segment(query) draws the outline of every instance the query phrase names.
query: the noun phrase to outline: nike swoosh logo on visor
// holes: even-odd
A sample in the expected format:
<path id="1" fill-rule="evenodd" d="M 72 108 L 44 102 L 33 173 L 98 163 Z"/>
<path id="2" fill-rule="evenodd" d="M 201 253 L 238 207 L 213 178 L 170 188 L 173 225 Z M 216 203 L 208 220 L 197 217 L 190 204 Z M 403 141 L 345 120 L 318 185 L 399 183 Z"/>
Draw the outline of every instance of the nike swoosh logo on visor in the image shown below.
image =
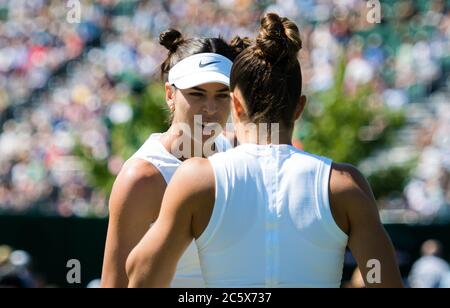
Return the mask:
<path id="1" fill-rule="evenodd" d="M 220 63 L 220 61 L 213 61 L 215 62 L 211 62 L 203 64 L 201 61 L 199 65 L 200 68 L 205 68 L 203 67 L 209 66 L 213 64 Z"/>

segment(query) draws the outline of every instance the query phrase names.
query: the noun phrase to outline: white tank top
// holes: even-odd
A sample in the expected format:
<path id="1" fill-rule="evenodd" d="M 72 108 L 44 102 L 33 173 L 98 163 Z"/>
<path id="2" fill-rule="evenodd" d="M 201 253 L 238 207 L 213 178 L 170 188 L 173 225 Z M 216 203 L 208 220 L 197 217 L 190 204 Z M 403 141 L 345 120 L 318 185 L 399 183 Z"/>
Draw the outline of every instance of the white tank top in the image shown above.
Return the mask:
<path id="1" fill-rule="evenodd" d="M 344 258 L 348 237 L 335 223 L 330 209 L 328 191 L 332 161 L 328 159 L 306 153 L 288 145 L 265 145 L 245 144 L 224 153 L 218 153 L 209 158 L 215 174 L 216 192 L 213 213 L 207 228 L 197 241 L 202 271 L 207 287 L 227 288 L 232 287 L 313 287 L 336 288 L 340 287 Z"/>
<path id="2" fill-rule="evenodd" d="M 160 141 L 162 134 L 152 134 L 141 147 L 130 159 L 142 159 L 154 165 L 160 172 L 167 183 L 169 183 L 176 170 L 181 164 L 182 162 L 170 153 L 167 150 Z M 175 288 L 201 288 L 205 286 L 201 271 L 197 249 L 193 241 L 178 263 L 177 270 L 171 286 Z M 224 152 L 231 148 L 231 144 L 223 135 L 219 135 L 216 139 L 215 142 L 218 152 Z"/>

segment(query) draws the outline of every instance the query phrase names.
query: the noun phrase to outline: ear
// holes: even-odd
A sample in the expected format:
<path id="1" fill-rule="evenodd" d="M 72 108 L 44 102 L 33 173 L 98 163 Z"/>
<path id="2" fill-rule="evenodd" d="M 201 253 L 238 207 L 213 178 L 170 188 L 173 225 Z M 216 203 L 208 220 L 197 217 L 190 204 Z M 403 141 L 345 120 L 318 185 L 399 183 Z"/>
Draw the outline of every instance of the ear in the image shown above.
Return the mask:
<path id="1" fill-rule="evenodd" d="M 231 111 L 233 116 L 235 120 L 239 120 L 243 118 L 245 115 L 246 114 L 242 100 L 240 97 L 240 96 L 237 92 L 239 91 L 233 91 L 235 92 L 230 92 L 231 102 Z"/>
<path id="2" fill-rule="evenodd" d="M 307 102 L 307 100 L 306 96 L 302 95 L 299 100 L 296 107 L 294 115 L 295 115 L 294 121 L 295 120 L 296 122 L 301 116 L 303 112 Z"/>
<path id="3" fill-rule="evenodd" d="M 173 88 L 167 81 L 165 84 L 166 102 L 168 105 L 168 106 L 172 113 L 173 112 L 175 111 L 175 104 L 174 100 L 175 92 L 174 93 Z"/>

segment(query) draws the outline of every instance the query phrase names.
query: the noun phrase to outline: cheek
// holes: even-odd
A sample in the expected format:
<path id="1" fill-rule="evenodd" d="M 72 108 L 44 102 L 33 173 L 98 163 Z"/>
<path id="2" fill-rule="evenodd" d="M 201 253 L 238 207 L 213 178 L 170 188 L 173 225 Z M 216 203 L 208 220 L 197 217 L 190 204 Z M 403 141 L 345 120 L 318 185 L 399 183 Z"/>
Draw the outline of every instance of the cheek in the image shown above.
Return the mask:
<path id="1" fill-rule="evenodd" d="M 227 119 L 228 120 L 230 113 L 230 102 L 225 102 L 227 103 L 221 103 L 220 107 L 219 108 L 219 114 L 220 114 L 219 118 L 222 124 L 226 123 Z"/>
<path id="2" fill-rule="evenodd" d="M 191 102 L 188 101 L 185 97 L 181 96 L 180 95 L 175 102 L 176 109 L 176 114 L 177 114 L 179 118 L 185 119 L 186 118 L 191 117 L 191 115 L 195 114 L 195 104 Z"/>

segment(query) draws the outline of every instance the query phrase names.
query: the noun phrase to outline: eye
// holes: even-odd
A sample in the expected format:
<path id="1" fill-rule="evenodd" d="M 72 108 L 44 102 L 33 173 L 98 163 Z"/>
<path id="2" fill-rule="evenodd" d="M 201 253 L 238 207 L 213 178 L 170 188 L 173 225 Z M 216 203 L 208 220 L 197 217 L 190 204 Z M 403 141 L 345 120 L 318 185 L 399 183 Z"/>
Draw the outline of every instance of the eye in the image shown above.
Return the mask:
<path id="1" fill-rule="evenodd" d="M 221 94 L 216 96 L 220 99 L 228 99 L 231 97 L 227 94 Z"/>

